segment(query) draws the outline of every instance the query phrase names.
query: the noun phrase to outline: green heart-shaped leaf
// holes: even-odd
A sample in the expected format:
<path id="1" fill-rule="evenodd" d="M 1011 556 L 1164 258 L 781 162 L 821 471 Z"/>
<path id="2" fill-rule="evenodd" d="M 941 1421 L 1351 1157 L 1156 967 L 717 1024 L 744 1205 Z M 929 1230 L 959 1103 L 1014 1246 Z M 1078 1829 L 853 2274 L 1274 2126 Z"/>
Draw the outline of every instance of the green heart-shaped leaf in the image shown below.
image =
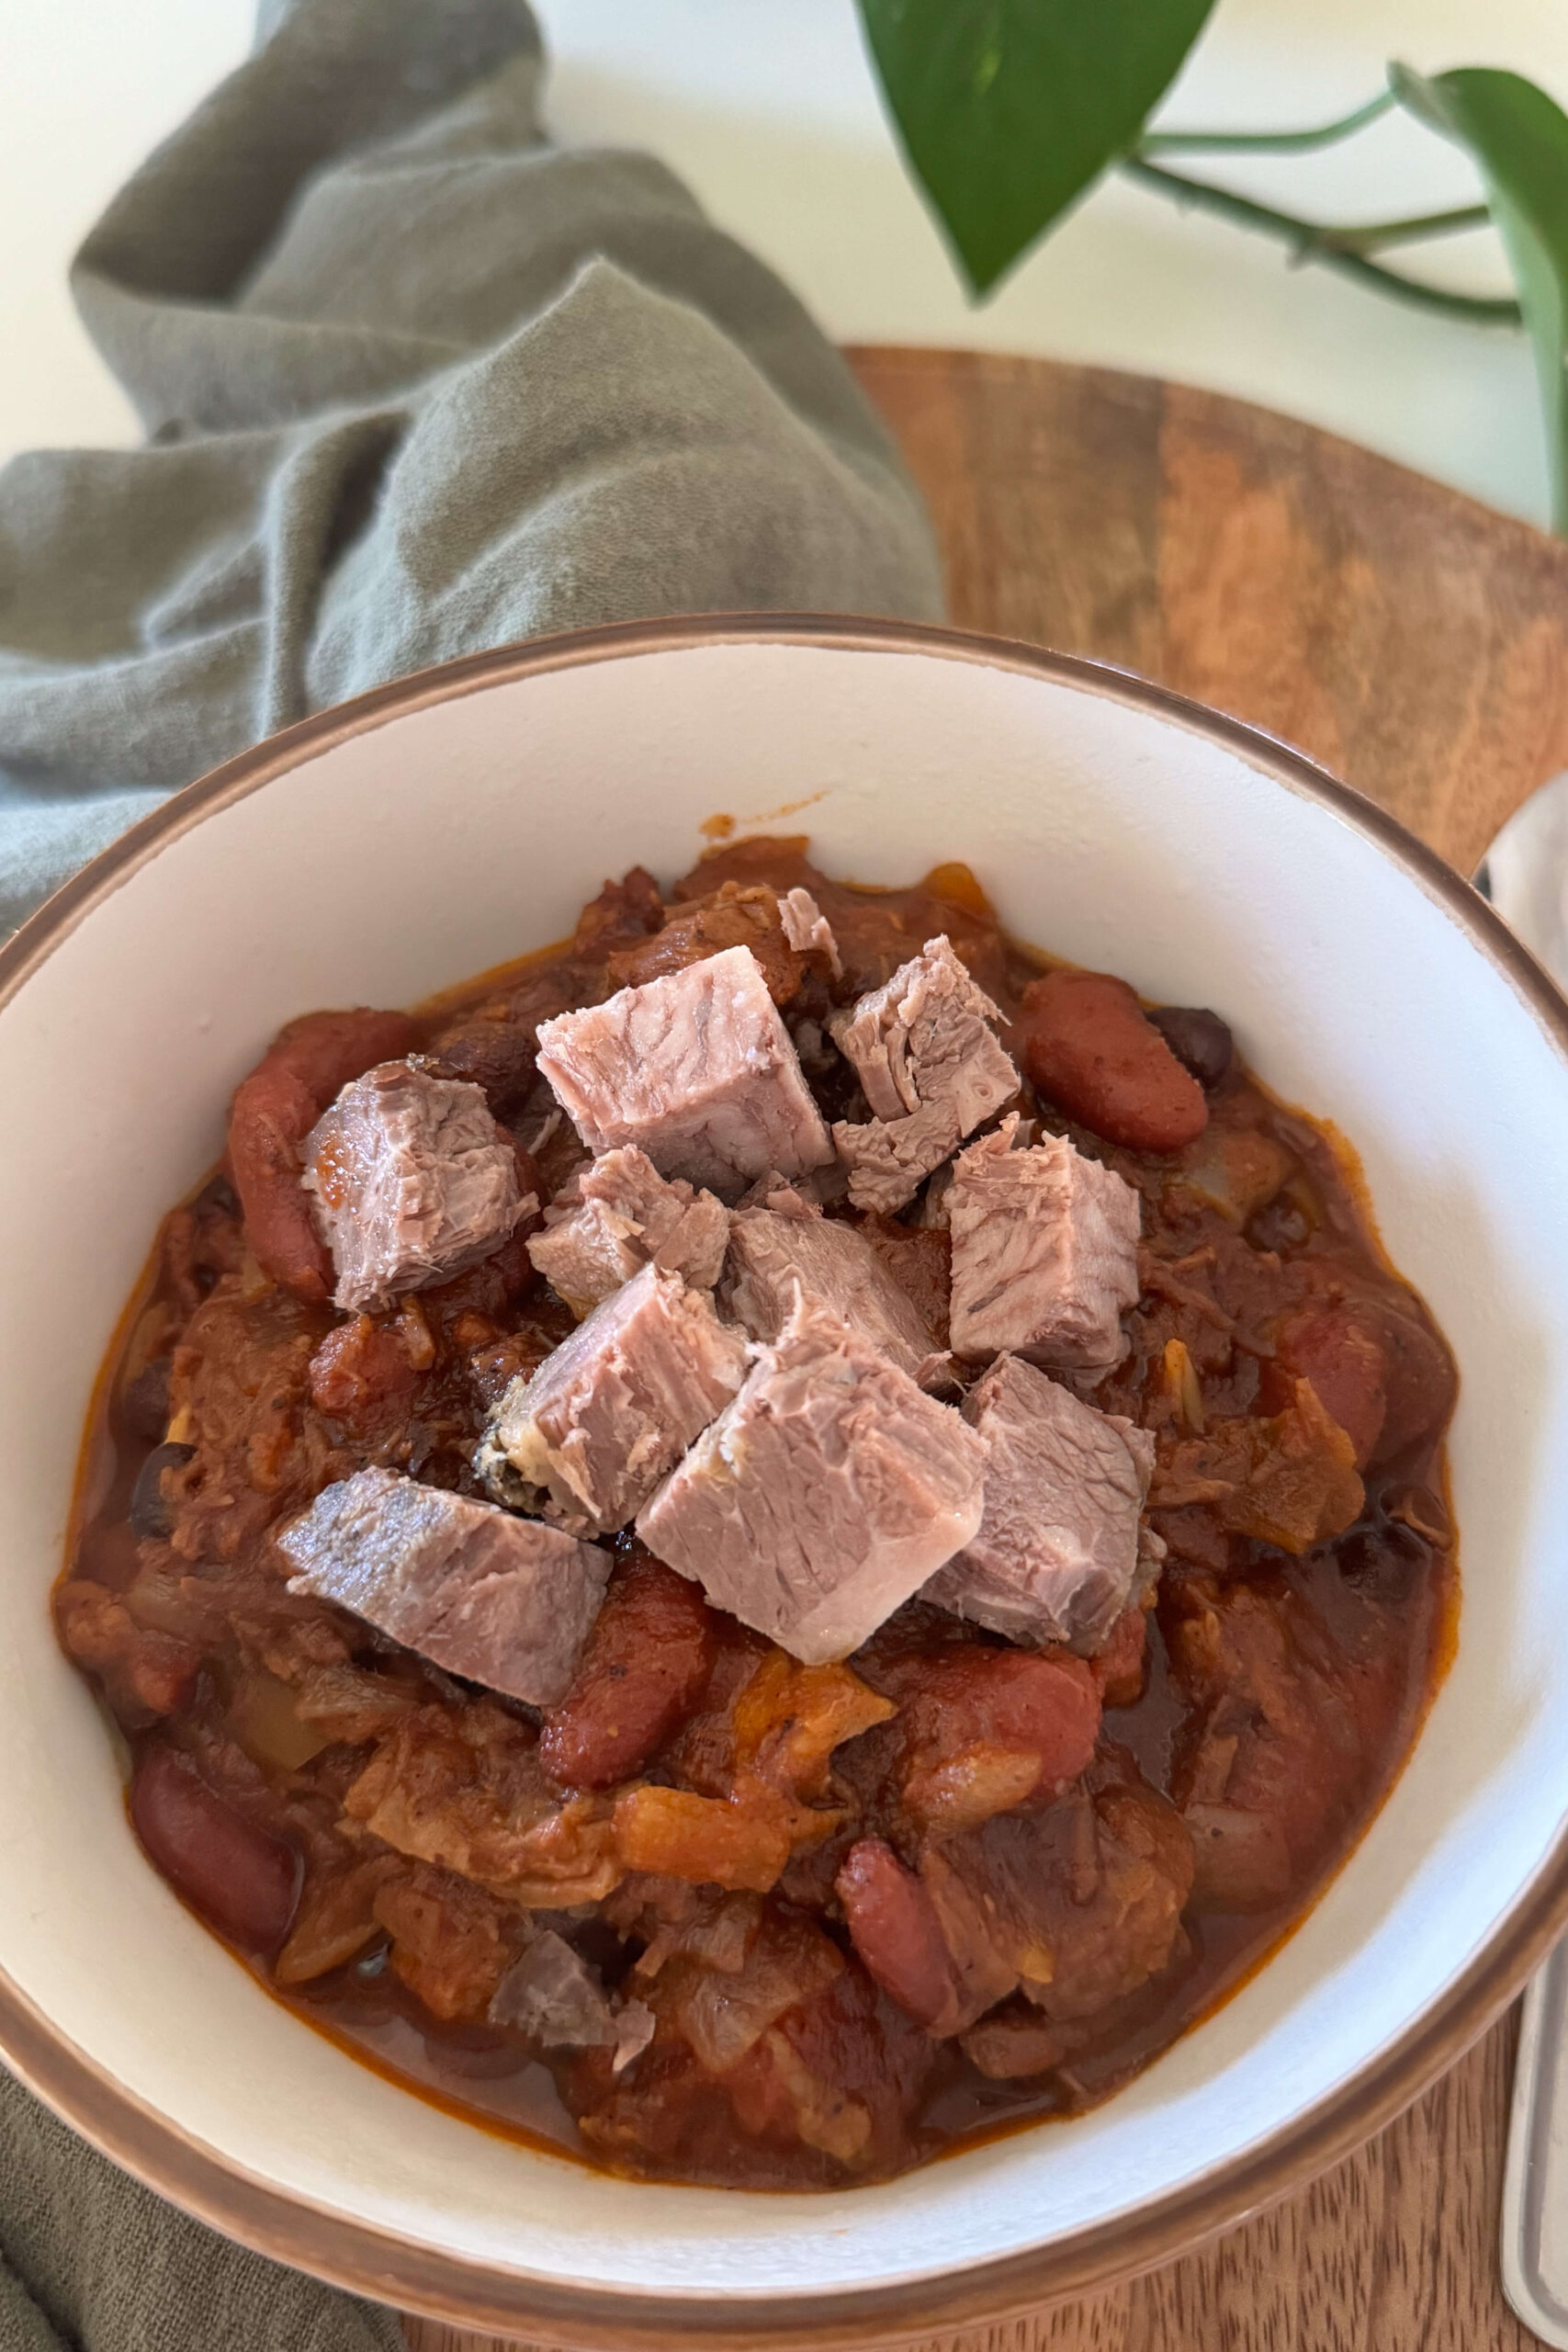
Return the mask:
<path id="1" fill-rule="evenodd" d="M 1469 151 L 1480 169 L 1493 216 L 1508 256 L 1526 324 L 1532 341 L 1545 415 L 1555 519 L 1558 530 L 1568 533 L 1568 117 L 1545 92 L 1518 74 L 1494 69 L 1459 69 L 1428 78 L 1394 64 L 1389 77 L 1401 101 L 1412 113 Z"/>
<path id="2" fill-rule="evenodd" d="M 984 293 L 1138 133 L 1210 15 L 1214 0 L 859 0 L 868 41 L 904 146 L 976 295 Z"/>

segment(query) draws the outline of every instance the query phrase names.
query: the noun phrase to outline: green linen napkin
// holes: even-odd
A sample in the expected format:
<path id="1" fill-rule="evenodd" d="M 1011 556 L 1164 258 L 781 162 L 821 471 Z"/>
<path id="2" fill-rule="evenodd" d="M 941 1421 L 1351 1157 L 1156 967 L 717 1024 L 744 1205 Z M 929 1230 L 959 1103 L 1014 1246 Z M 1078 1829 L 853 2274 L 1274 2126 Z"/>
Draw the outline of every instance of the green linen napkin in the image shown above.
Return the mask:
<path id="1" fill-rule="evenodd" d="M 91 2150 L 0 2070 L 0 2352 L 406 2352 L 401 2328 L 392 2313 L 361 2302 L 230 2243 L 154 2197 Z"/>
<path id="2" fill-rule="evenodd" d="M 608 620 L 687 611 L 809 608 L 937 618 L 942 606 L 934 544 L 916 491 L 845 364 L 777 277 L 707 220 L 679 181 L 649 156 L 552 146 L 540 125 L 541 46 L 525 0 L 298 0 L 265 14 L 255 52 L 141 169 L 85 241 L 73 276 L 84 322 L 131 397 L 150 437 L 142 449 L 33 452 L 0 471 L 0 937 L 84 860 L 169 792 L 269 731 L 388 678 L 487 645 Z"/>
<path id="3" fill-rule="evenodd" d="M 264 13 L 254 54 L 140 171 L 85 242 L 73 274 L 82 315 L 144 421 L 147 446 L 126 452 L 42 451 L 0 472 L 0 936 L 130 822 L 206 768 L 309 711 L 425 663 L 544 631 L 679 611 L 810 608 L 936 618 L 942 609 L 936 551 L 916 492 L 843 362 L 774 276 L 708 221 L 679 181 L 645 155 L 556 149 L 540 128 L 541 45 L 524 0 L 302 0 Z M 119 2175 L 0 2073 L 0 2352 L 394 2352 L 397 2322 L 227 2244 Z"/>

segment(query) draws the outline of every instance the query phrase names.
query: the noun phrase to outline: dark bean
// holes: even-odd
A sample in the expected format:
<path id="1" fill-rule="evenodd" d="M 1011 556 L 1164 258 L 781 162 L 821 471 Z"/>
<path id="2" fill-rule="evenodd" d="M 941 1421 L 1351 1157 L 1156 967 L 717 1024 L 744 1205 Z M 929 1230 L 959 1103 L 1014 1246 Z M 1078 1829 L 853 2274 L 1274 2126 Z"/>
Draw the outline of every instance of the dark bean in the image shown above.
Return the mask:
<path id="1" fill-rule="evenodd" d="M 134 1827 L 152 1861 L 181 1894 L 222 1933 L 247 1949 L 270 1955 L 282 1945 L 296 1908 L 302 1871 L 300 1859 L 292 1847 L 246 1819 L 209 1787 L 188 1762 L 165 1747 L 145 1751 L 132 1782 L 130 1808 Z"/>
<path id="2" fill-rule="evenodd" d="M 1389 1487 L 1381 1497 L 1381 1508 L 1387 1518 L 1404 1526 L 1438 1551 L 1450 1550 L 1456 1537 L 1453 1523 L 1446 1504 L 1432 1489 L 1419 1483 L 1408 1482 Z"/>
<path id="3" fill-rule="evenodd" d="M 232 1186 L 225 1176 L 220 1173 L 210 1178 L 197 1197 L 194 1206 L 198 1209 L 209 1205 L 228 1216 L 238 1216 L 240 1213 L 240 1203 Z"/>
<path id="4" fill-rule="evenodd" d="M 196 1449 L 189 1444 L 166 1442 L 154 1448 L 145 1460 L 137 1477 L 127 1515 L 132 1533 L 140 1539 L 164 1539 L 170 1534 L 173 1523 L 171 1510 L 161 1487 L 162 1474 L 165 1468 L 180 1465 L 191 1459 Z"/>
<path id="5" fill-rule="evenodd" d="M 1213 1091 L 1228 1074 L 1233 1060 L 1234 1040 L 1227 1023 L 1210 1010 L 1197 1008 L 1162 1007 L 1152 1010 L 1147 1017 L 1161 1033 L 1179 1059 L 1208 1092 Z"/>
<path id="6" fill-rule="evenodd" d="M 1429 1575 L 1432 1547 L 1408 1525 L 1391 1518 L 1360 1523 L 1333 1547 L 1342 1575 L 1368 1600 L 1393 1609 L 1406 1608 L 1414 1591 Z"/>
<path id="7" fill-rule="evenodd" d="M 126 1434 L 145 1442 L 155 1442 L 168 1423 L 169 1358 L 160 1357 L 149 1362 L 122 1392 L 118 1401 L 118 1417 Z"/>

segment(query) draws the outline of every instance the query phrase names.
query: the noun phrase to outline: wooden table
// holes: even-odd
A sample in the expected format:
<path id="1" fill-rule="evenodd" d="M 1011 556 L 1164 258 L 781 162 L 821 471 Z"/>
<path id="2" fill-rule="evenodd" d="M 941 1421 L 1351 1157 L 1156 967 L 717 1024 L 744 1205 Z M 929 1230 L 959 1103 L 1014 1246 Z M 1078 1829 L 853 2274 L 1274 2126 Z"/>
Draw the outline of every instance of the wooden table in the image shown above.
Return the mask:
<path id="1" fill-rule="evenodd" d="M 947 560 L 952 616 L 958 624 L 1092 656 L 1136 670 L 1282 736 L 1393 810 L 1463 872 L 1471 872 L 1504 817 L 1568 759 L 1568 548 L 1390 463 L 1301 424 L 1229 400 L 1130 376 L 1005 356 L 872 348 L 852 354 L 863 384 L 893 425 L 930 503 Z M 1005 2326 L 928 2339 L 920 2352 L 1510 2352 L 1534 2342 L 1502 2300 L 1497 2260 L 1498 2212 L 1515 2022 L 1511 2015 L 1394 2125 L 1307 2190 L 1179 2262 L 1116 2290 Z M 410 2319 L 410 2352 L 491 2352 L 496 2341 Z"/>

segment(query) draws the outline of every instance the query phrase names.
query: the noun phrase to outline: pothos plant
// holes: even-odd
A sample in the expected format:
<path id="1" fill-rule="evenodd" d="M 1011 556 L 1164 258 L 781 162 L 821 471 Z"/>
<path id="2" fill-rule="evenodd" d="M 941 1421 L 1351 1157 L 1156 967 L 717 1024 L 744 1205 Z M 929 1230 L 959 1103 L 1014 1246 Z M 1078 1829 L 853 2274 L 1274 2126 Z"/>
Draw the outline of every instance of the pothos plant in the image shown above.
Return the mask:
<path id="1" fill-rule="evenodd" d="M 980 300 L 1106 171 L 1114 169 L 1184 205 L 1201 207 L 1285 241 L 1295 259 L 1329 266 L 1385 295 L 1483 325 L 1524 327 L 1532 342 L 1542 401 L 1555 527 L 1568 536 L 1568 117 L 1540 88 L 1513 72 L 1471 66 L 1427 76 L 1394 62 L 1383 88 L 1353 113 L 1313 129 L 1258 131 L 1150 130 L 1145 127 L 1213 11 L 1217 0 L 858 0 L 869 44 L 899 137 L 975 297 Z M 1184 155 L 1305 153 L 1349 138 L 1396 107 L 1467 152 L 1480 173 L 1484 203 L 1348 225 L 1313 220 L 1252 200 L 1172 164 Z M 1492 220 L 1510 263 L 1518 299 L 1474 297 L 1430 285 L 1389 264 L 1389 254 Z"/>

